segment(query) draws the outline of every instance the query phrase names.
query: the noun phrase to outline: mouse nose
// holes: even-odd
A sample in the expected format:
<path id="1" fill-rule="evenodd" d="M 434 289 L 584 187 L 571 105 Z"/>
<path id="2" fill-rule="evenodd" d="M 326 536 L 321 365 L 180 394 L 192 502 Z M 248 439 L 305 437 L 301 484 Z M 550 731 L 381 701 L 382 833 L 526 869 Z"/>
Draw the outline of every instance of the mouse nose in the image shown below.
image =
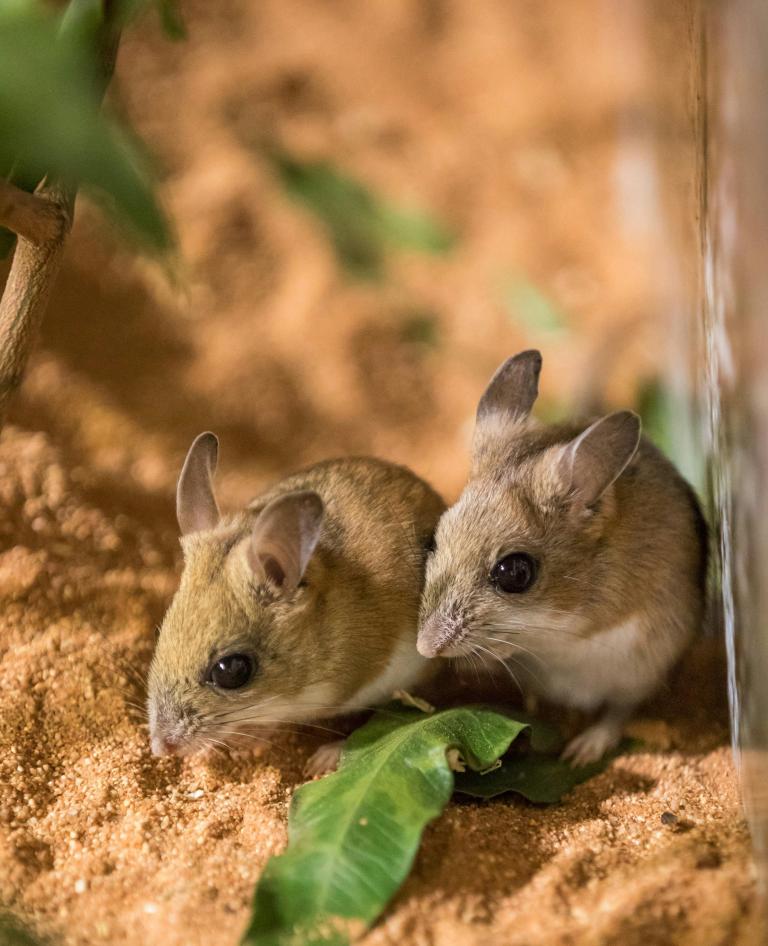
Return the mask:
<path id="1" fill-rule="evenodd" d="M 424 657 L 432 658 L 437 656 L 452 644 L 461 631 L 461 626 L 458 620 L 447 617 L 439 612 L 433 612 L 421 625 L 417 640 L 417 650 Z"/>
<path id="2" fill-rule="evenodd" d="M 158 734 L 153 736 L 151 742 L 151 748 L 153 755 L 160 757 L 177 754 L 180 746 L 180 740 L 176 737 L 169 735 Z"/>

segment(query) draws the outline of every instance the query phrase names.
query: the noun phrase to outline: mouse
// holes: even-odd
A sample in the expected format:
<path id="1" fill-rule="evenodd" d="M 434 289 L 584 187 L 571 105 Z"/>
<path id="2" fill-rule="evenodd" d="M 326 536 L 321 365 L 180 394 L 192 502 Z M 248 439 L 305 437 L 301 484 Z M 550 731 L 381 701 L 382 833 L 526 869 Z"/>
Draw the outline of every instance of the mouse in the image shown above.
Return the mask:
<path id="1" fill-rule="evenodd" d="M 156 756 L 184 755 L 218 746 L 232 746 L 275 727 L 352 714 L 385 703 L 397 689 L 410 690 L 433 676 L 432 663 L 416 651 L 416 632 L 427 550 L 445 503 L 429 485 L 405 467 L 370 457 L 330 459 L 288 476 L 234 514 L 221 514 L 212 485 L 219 451 L 216 435 L 205 431 L 191 444 L 177 483 L 176 506 L 184 561 L 179 586 L 162 622 L 148 676 L 148 711 L 151 750 Z M 306 767 L 309 776 L 334 768 L 342 744 L 339 740 L 320 749 Z"/>
<path id="2" fill-rule="evenodd" d="M 477 407 L 468 481 L 457 501 L 441 516 L 427 564 L 416 647 L 425 658 L 463 658 L 500 661 L 524 694 L 593 715 L 594 722 L 568 742 L 562 755 L 576 766 L 595 761 L 619 744 L 624 726 L 637 707 L 659 689 L 703 622 L 707 563 L 707 527 L 694 491 L 673 465 L 642 433 L 640 417 L 627 409 L 589 420 L 542 424 L 532 416 L 542 365 L 541 352 L 529 349 L 506 360 L 493 376 Z"/>

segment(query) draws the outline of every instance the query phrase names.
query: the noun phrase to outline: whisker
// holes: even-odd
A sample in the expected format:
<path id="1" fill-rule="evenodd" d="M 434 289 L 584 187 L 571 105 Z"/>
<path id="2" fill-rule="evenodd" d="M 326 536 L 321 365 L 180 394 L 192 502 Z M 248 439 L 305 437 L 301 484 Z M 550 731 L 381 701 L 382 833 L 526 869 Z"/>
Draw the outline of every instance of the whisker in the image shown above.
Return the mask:
<path id="1" fill-rule="evenodd" d="M 482 667 L 482 663 L 475 653 L 469 653 L 465 655 L 466 661 L 472 670 L 479 686 L 481 684 L 478 666 L 479 663 Z"/>
<path id="2" fill-rule="evenodd" d="M 234 724 L 249 724 L 260 725 L 264 724 L 279 725 L 284 728 L 296 727 L 291 731 L 301 733 L 303 728 L 307 728 L 316 730 L 334 735 L 341 736 L 345 735 L 345 733 L 337 729 L 309 722 L 257 715 L 258 716 L 243 716 L 231 719 L 227 722 Z"/>
<path id="3" fill-rule="evenodd" d="M 268 746 L 271 748 L 275 748 L 276 744 L 268 739 L 256 733 L 250 731 L 236 730 L 224 730 L 218 732 L 222 735 L 228 735 L 243 738 L 251 739 Z M 226 743 L 222 742 L 221 744 L 228 748 L 230 748 Z"/>
<path id="4" fill-rule="evenodd" d="M 546 664 L 542 657 L 517 642 L 489 636 L 484 636 L 483 640 L 498 642 L 516 649 L 526 654 L 543 665 Z"/>
<path id="5" fill-rule="evenodd" d="M 250 703 L 245 706 L 241 706 L 233 707 L 225 711 L 212 714 L 209 714 L 209 718 L 225 721 L 228 717 L 241 713 L 243 709 L 250 710 L 254 710 L 268 705 L 278 699 L 277 695 L 255 703 Z"/>
<path id="6" fill-rule="evenodd" d="M 491 649 L 483 647 L 482 645 L 475 643 L 474 647 L 487 654 L 499 662 L 508 674 L 521 693 L 521 695 L 525 695 L 523 689 L 513 671 L 503 659 Z"/>
<path id="7" fill-rule="evenodd" d="M 601 640 L 599 634 L 587 638 L 576 632 L 566 631 L 560 629 L 534 626 L 516 627 L 505 626 L 488 623 L 482 626 L 498 634 L 516 636 L 519 630 L 533 631 L 538 636 L 548 635 L 557 639 L 571 638 L 589 643 L 589 647 L 599 647 L 610 653 L 620 651 L 621 647 L 609 641 Z"/>
<path id="8" fill-rule="evenodd" d="M 504 658 L 494 652 L 495 656 L 504 662 L 510 661 L 518 665 L 524 671 L 528 674 L 542 687 L 544 687 L 544 682 L 540 676 L 531 667 L 524 663 L 514 654 L 505 655 Z M 531 651 L 530 651 L 517 644 L 517 649 L 528 654 L 535 659 L 541 664 L 542 668 L 546 666 L 546 661 Z M 509 646 L 516 646 L 508 641 L 499 641 Z M 485 637 L 484 640 L 498 640 L 495 638 Z"/>

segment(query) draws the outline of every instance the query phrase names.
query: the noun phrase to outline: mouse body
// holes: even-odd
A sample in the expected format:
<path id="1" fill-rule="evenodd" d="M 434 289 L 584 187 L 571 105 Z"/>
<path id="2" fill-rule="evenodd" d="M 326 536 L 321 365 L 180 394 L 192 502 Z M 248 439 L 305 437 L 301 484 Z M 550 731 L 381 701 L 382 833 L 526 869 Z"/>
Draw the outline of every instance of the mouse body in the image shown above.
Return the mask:
<path id="1" fill-rule="evenodd" d="M 626 410 L 592 421 L 544 425 L 529 416 L 538 392 L 541 354 L 528 350 L 503 363 L 492 379 L 478 406 L 470 478 L 458 501 L 443 515 L 436 530 L 434 551 L 428 558 L 417 648 L 426 657 L 476 656 L 503 661 L 523 690 L 560 705 L 600 714 L 596 722 L 568 744 L 564 755 L 578 765 L 594 761 L 619 742 L 624 722 L 636 707 L 656 691 L 703 621 L 706 566 L 706 526 L 693 490 L 658 449 L 641 435 L 639 417 Z"/>
<path id="2" fill-rule="evenodd" d="M 163 620 L 148 677 L 148 710 L 153 753 L 183 755 L 212 746 L 236 744 L 251 735 L 278 725 L 341 716 L 388 701 L 394 690 L 411 688 L 431 675 L 434 667 L 415 650 L 417 622 L 427 548 L 444 505 L 433 489 L 406 468 L 372 458 L 347 458 L 322 462 L 286 478 L 235 515 L 220 515 L 212 487 L 219 443 L 213 434 L 200 434 L 189 450 L 177 487 L 177 512 L 185 561 L 180 586 Z"/>

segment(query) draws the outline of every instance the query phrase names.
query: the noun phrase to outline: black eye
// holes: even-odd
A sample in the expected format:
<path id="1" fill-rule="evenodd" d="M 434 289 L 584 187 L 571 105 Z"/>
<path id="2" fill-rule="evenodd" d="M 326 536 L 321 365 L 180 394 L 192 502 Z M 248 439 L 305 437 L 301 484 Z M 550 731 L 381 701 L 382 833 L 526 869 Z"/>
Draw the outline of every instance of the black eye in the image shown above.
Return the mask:
<path id="1" fill-rule="evenodd" d="M 251 679 L 254 672 L 254 661 L 250 656 L 242 654 L 232 654 L 217 659 L 211 667 L 208 678 L 215 686 L 225 689 L 235 689 L 245 686 Z"/>
<path id="2" fill-rule="evenodd" d="M 499 560 L 491 570 L 490 579 L 497 588 L 506 593 L 520 593 L 529 589 L 536 579 L 537 568 L 535 560 L 529 555 L 525 553 L 512 553 Z"/>

